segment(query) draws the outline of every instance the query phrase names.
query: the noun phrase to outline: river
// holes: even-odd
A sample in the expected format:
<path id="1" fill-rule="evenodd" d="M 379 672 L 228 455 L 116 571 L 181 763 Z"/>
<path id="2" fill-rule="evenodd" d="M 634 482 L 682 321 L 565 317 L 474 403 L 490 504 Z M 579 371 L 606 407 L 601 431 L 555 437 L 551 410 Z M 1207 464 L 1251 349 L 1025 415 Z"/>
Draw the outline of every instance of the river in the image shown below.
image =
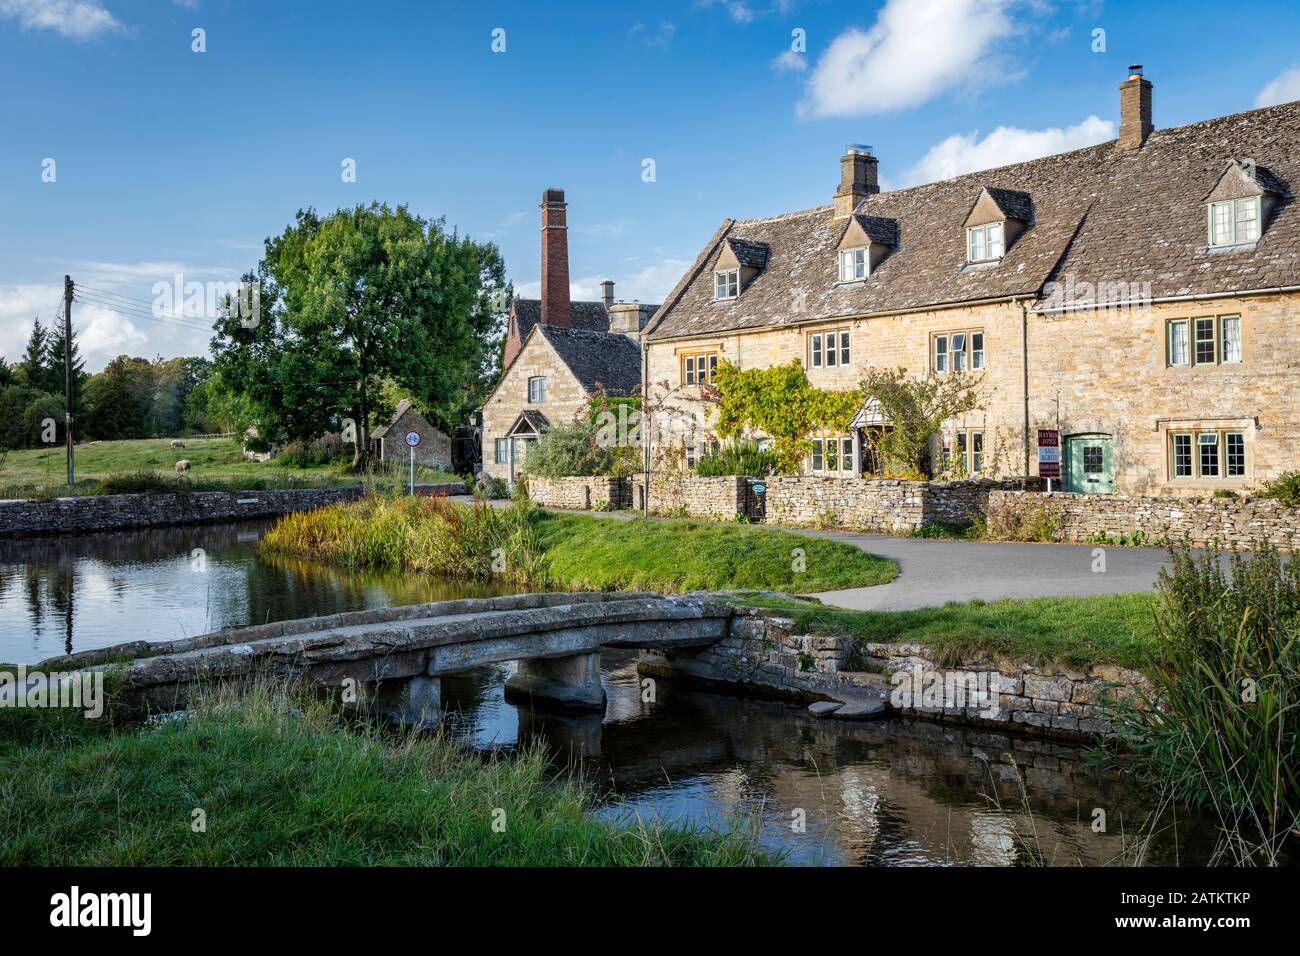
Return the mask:
<path id="1" fill-rule="evenodd" d="M 620 822 L 655 821 L 713 828 L 745 827 L 793 862 L 828 865 L 1203 864 L 1208 858 L 1214 831 L 1202 820 L 1165 810 L 1159 833 L 1139 860 L 1137 834 L 1157 800 L 1117 776 L 1091 770 L 1078 746 L 920 720 L 889 719 L 860 723 L 813 719 L 797 704 L 706 691 L 669 681 L 656 681 L 653 701 L 645 702 L 633 652 L 602 654 L 602 675 L 609 699 L 605 715 L 561 716 L 506 702 L 502 690 L 513 665 L 505 664 L 443 679 L 443 695 L 452 734 L 479 749 L 511 749 L 543 739 L 559 765 L 580 768 L 598 816 Z M 305 562 L 262 559 L 254 547 L 270 522 L 239 523 L 0 542 L 0 662 L 30 664 L 51 656 L 133 640 L 165 640 L 235 626 L 389 605 L 501 593 L 507 590 L 400 574 L 349 574 Z"/>

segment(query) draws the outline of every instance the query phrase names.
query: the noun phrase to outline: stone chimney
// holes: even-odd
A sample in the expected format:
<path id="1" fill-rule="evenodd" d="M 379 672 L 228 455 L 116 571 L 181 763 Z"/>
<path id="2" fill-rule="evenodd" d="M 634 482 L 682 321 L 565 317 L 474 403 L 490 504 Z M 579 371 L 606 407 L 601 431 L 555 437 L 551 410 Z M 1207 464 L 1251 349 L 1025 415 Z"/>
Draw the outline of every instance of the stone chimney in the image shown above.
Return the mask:
<path id="1" fill-rule="evenodd" d="M 601 300 L 607 309 L 614 304 L 614 287 L 615 283 L 611 280 L 604 280 L 600 283 L 601 293 Z"/>
<path id="2" fill-rule="evenodd" d="M 869 145 L 849 144 L 841 158 L 841 177 L 839 187 L 834 197 L 834 218 L 839 219 L 848 217 L 862 200 L 880 191 L 877 174 L 878 160 L 871 154 Z"/>
<path id="3" fill-rule="evenodd" d="M 1141 64 L 1129 66 L 1130 74 L 1127 80 L 1120 86 L 1121 96 L 1121 122 L 1118 144 L 1121 149 L 1131 150 L 1140 148 L 1154 128 L 1152 118 L 1152 83 L 1143 77 Z"/>
<path id="4" fill-rule="evenodd" d="M 541 310 L 540 321 L 546 325 L 572 327 L 567 244 L 566 204 L 564 190 L 549 188 L 544 191 L 541 205 L 542 215 Z"/>

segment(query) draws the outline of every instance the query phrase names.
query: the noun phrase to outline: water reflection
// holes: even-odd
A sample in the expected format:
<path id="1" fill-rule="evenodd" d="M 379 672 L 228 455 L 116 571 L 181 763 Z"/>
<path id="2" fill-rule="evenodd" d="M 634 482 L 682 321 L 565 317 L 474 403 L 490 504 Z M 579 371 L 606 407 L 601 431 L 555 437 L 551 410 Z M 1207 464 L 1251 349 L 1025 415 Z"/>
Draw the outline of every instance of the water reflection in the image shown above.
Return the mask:
<path id="1" fill-rule="evenodd" d="M 605 716 L 556 714 L 505 703 L 501 692 L 510 666 L 487 668 L 443 683 L 443 696 L 452 732 L 475 746 L 518 747 L 542 737 L 560 765 L 574 759 L 597 796 L 597 814 L 607 819 L 681 821 L 712 828 L 749 827 L 768 845 L 786 851 L 794 862 L 837 865 L 1115 865 L 1132 860 L 1134 834 L 1154 804 L 1149 795 L 1118 778 L 1086 768 L 1082 749 L 1069 744 L 914 720 L 896 719 L 857 723 L 816 720 L 789 703 L 747 699 L 659 681 L 656 704 L 643 703 L 633 653 L 605 652 L 601 665 L 609 702 Z M 1212 849 L 1212 827 L 1195 818 L 1152 844 L 1145 861 L 1152 864 L 1204 864 Z M 1092 831 L 1095 807 L 1107 810 L 1108 832 Z M 805 826 L 795 827 L 797 810 Z"/>
<path id="2" fill-rule="evenodd" d="M 375 573 L 348 574 L 306 562 L 262 559 L 254 547 L 271 521 L 248 522 L 36 539 L 0 540 L 0 662 L 31 663 L 52 656 L 134 640 L 168 640 L 235 626 L 384 606 L 501 593 L 504 588 L 450 583 L 425 576 Z"/>

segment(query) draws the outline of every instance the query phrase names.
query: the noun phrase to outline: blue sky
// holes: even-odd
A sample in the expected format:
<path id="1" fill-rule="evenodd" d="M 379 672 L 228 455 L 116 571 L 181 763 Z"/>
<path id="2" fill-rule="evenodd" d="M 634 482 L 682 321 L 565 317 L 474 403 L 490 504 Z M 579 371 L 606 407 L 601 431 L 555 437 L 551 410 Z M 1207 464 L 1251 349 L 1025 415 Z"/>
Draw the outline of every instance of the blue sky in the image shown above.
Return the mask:
<path id="1" fill-rule="evenodd" d="M 571 273 L 576 297 L 595 298 L 599 279 L 613 278 L 619 297 L 659 302 L 722 219 L 769 215 L 828 203 L 838 180 L 838 156 L 846 142 L 871 144 L 887 189 L 1113 139 L 1126 66 L 1141 61 L 1153 83 L 1156 125 L 1171 126 L 1300 97 L 1300 3 L 1259 0 L 1243 20 L 1224 19 L 1222 3 L 1043 0 L 896 0 L 846 3 L 797 0 L 687 0 L 681 3 L 491 3 L 208 0 L 0 0 L 0 354 L 17 358 L 36 314 L 51 319 L 65 271 L 85 285 L 149 302 L 155 282 L 230 280 L 256 263 L 263 238 L 281 231 L 300 206 L 328 210 L 373 200 L 398 203 L 500 246 L 517 289 L 535 295 L 539 273 L 538 202 L 545 186 L 564 187 L 569 200 Z M 206 354 L 204 332 L 87 303 L 73 312 L 91 370 L 118 354 Z M 192 52 L 196 27 L 206 31 L 206 53 Z M 356 161 L 356 182 L 342 182 L 342 162 Z M 654 182 L 643 181 L 644 160 L 654 160 Z M 491 49 L 497 28 L 504 30 L 505 51 Z"/>

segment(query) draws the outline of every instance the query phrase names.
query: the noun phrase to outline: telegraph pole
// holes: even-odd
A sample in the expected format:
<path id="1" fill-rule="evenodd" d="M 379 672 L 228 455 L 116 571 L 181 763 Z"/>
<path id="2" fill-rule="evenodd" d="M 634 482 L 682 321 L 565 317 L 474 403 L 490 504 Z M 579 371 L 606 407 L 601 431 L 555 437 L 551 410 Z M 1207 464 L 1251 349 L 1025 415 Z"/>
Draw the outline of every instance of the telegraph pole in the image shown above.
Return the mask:
<path id="1" fill-rule="evenodd" d="M 70 276 L 65 275 L 64 292 L 64 351 L 65 373 L 65 434 L 67 465 L 67 482 L 70 487 L 74 484 L 73 415 L 73 396 L 74 374 L 72 362 L 72 324 L 71 319 L 74 285 Z"/>

